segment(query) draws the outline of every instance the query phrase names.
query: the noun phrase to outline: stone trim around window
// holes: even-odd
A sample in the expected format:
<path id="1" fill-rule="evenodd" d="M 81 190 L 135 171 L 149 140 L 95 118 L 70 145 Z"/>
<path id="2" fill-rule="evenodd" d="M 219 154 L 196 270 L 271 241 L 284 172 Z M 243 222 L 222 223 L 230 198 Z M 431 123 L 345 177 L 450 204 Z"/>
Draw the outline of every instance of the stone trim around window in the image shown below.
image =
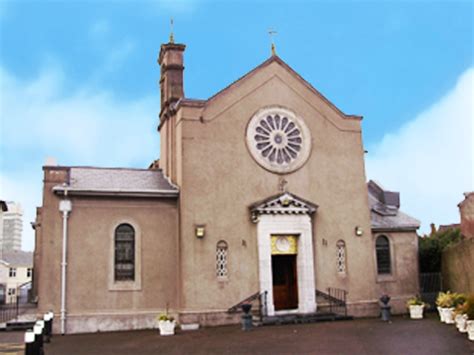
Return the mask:
<path id="1" fill-rule="evenodd" d="M 372 241 L 374 262 L 376 279 L 376 283 L 389 282 L 393 282 L 397 281 L 396 263 L 395 256 L 396 258 L 395 245 L 393 239 L 389 233 L 377 233 L 372 235 L 373 239 Z M 391 272 L 386 274 L 379 274 L 378 271 L 377 257 L 376 242 L 378 237 L 384 236 L 388 239 L 389 243 L 390 261 L 390 268 Z"/>
<path id="2" fill-rule="evenodd" d="M 114 221 L 111 225 L 109 232 L 109 241 L 108 246 L 109 250 L 108 275 L 108 291 L 141 291 L 141 281 L 142 277 L 141 260 L 142 259 L 141 252 L 141 230 L 138 223 L 128 217 Z M 135 276 L 133 281 L 115 281 L 115 232 L 117 227 L 122 224 L 128 224 L 133 227 L 135 234 Z"/>

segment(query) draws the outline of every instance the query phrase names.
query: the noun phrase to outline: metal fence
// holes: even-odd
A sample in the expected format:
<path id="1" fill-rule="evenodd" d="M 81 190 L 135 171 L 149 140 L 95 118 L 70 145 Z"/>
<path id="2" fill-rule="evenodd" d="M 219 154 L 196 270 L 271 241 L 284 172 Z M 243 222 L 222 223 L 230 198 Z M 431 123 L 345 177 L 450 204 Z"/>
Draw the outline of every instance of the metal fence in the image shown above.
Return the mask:
<path id="1" fill-rule="evenodd" d="M 0 323 L 7 323 L 7 322 L 17 318 L 21 315 L 26 313 L 30 310 L 36 307 L 36 305 L 32 303 L 28 303 L 26 298 L 18 296 L 12 302 L 4 304 L 0 304 Z"/>
<path id="2" fill-rule="evenodd" d="M 430 304 L 432 310 L 436 309 L 435 301 L 439 292 L 443 290 L 443 281 L 442 276 L 440 272 L 436 273 L 420 273 L 420 292 L 422 300 L 426 303 Z"/>

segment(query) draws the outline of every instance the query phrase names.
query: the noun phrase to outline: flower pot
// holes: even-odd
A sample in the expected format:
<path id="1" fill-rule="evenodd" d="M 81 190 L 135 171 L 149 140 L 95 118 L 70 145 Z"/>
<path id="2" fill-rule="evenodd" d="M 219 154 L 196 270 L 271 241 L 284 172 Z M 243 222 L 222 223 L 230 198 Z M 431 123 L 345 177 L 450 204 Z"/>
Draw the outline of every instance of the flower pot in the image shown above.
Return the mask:
<path id="1" fill-rule="evenodd" d="M 467 322 L 467 326 L 468 338 L 469 340 L 474 341 L 474 320 L 468 320 Z"/>
<path id="2" fill-rule="evenodd" d="M 164 336 L 173 335 L 174 335 L 175 331 L 176 322 L 173 320 L 174 321 L 166 320 L 160 320 L 158 324 L 160 332 L 160 335 Z"/>
<path id="3" fill-rule="evenodd" d="M 423 313 L 424 305 L 410 305 L 409 308 L 410 318 L 413 319 L 422 319 L 423 317 Z"/>
<path id="4" fill-rule="evenodd" d="M 444 314 L 444 322 L 447 324 L 454 324 L 454 308 L 450 307 L 452 308 L 443 308 L 442 311 Z"/>
<path id="5" fill-rule="evenodd" d="M 440 320 L 440 321 L 444 323 L 444 315 L 443 308 L 442 308 L 438 306 L 437 309 L 439 314 Z"/>
<path id="6" fill-rule="evenodd" d="M 467 332 L 467 319 L 468 319 L 466 314 L 461 314 L 463 315 L 457 315 L 455 318 L 457 327 L 460 332 L 465 333 Z"/>

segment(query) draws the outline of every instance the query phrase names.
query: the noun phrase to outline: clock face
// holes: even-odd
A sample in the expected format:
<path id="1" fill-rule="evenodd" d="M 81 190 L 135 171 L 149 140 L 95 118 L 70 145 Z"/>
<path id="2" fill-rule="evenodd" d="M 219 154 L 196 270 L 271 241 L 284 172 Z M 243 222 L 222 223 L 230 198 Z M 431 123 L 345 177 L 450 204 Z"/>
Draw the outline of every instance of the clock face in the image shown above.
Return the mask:
<path id="1" fill-rule="evenodd" d="M 276 241 L 275 243 L 276 249 L 280 252 L 284 253 L 289 251 L 291 246 L 290 243 L 290 241 L 285 237 L 279 237 Z"/>
<path id="2" fill-rule="evenodd" d="M 261 110 L 252 117 L 247 128 L 247 145 L 252 156 L 262 167 L 270 171 L 278 173 L 288 173 L 296 170 L 302 166 L 308 158 L 311 150 L 311 140 L 309 131 L 303 120 L 290 111 L 279 107 L 274 107 Z"/>

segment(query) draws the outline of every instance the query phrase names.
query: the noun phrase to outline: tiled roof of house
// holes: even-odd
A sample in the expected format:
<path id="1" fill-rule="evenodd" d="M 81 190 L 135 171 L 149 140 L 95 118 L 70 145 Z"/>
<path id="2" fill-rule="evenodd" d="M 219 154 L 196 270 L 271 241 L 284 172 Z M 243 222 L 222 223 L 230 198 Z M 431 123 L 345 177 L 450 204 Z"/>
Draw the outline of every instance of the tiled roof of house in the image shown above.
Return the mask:
<path id="1" fill-rule="evenodd" d="M 69 167 L 69 186 L 59 185 L 52 189 L 57 193 L 64 193 L 67 188 L 68 194 L 105 195 L 151 196 L 176 196 L 179 192 L 178 187 L 171 183 L 164 175 L 161 169 L 138 169 L 116 168 L 78 167 Z"/>
<path id="2" fill-rule="evenodd" d="M 382 230 L 398 231 L 415 230 L 419 228 L 420 222 L 414 218 L 406 214 L 399 210 L 400 204 L 399 193 L 386 190 L 379 184 L 371 180 L 368 184 L 369 199 L 369 203 L 371 215 L 371 220 L 372 230 L 384 231 Z"/>
<path id="3" fill-rule="evenodd" d="M 17 267 L 17 266 L 32 267 L 33 263 L 33 253 L 31 252 L 19 251 L 3 251 L 3 257 L 0 259 L 2 260 L 8 264 L 8 266 L 12 266 Z"/>

